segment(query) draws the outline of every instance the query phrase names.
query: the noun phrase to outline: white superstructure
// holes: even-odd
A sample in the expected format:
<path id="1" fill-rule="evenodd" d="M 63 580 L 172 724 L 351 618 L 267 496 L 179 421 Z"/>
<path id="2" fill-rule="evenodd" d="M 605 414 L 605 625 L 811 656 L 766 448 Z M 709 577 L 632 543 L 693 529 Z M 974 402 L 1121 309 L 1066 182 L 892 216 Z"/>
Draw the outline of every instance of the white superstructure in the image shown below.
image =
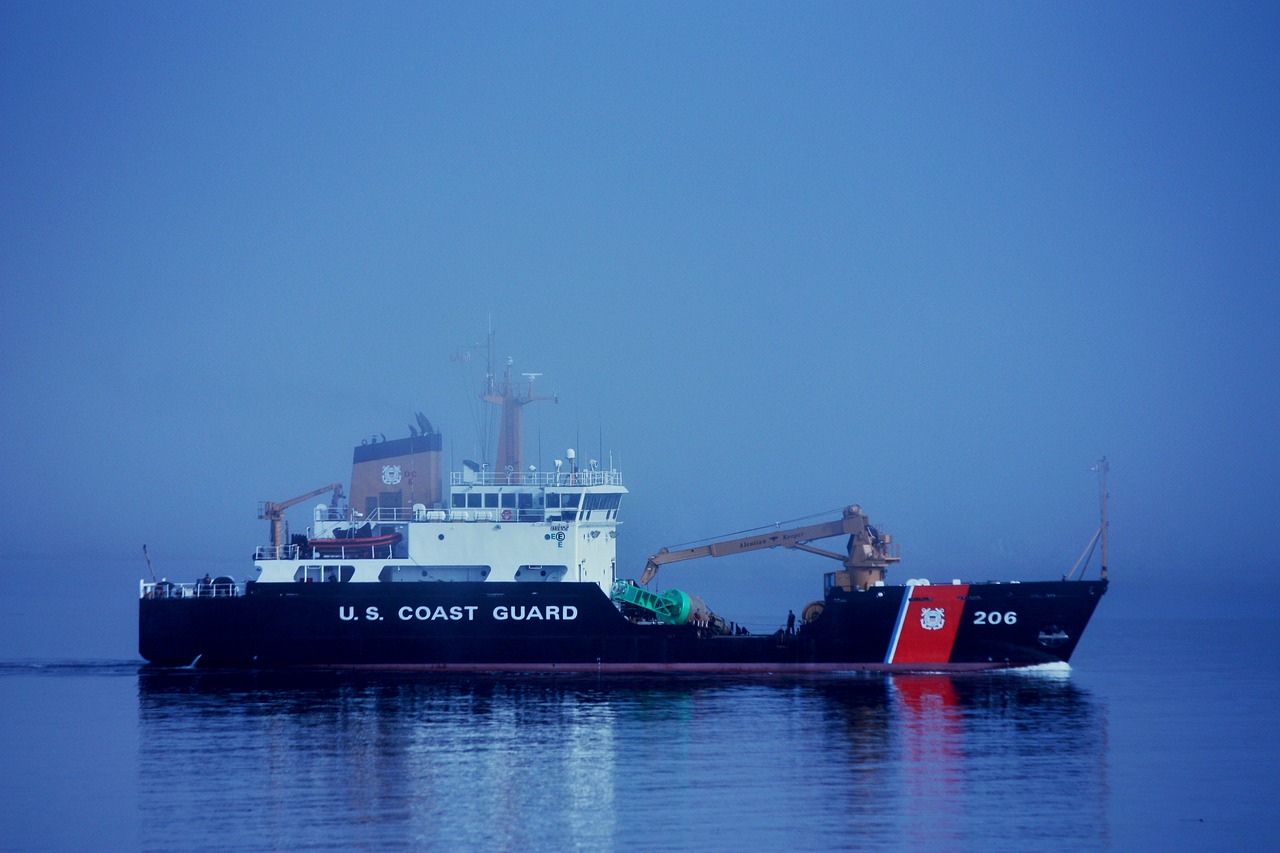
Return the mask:
<path id="1" fill-rule="evenodd" d="M 353 544 L 262 546 L 255 556 L 257 580 L 262 582 L 588 582 L 597 584 L 607 595 L 616 577 L 616 538 L 620 497 L 627 491 L 617 470 L 574 470 L 569 472 L 515 474 L 473 470 L 452 474 L 444 508 L 376 509 L 366 517 L 349 508 L 315 507 L 311 542 L 343 543 L 342 535 L 357 530 L 363 537 L 350 540 Z M 400 534 L 399 542 L 370 546 L 361 540 Z"/>

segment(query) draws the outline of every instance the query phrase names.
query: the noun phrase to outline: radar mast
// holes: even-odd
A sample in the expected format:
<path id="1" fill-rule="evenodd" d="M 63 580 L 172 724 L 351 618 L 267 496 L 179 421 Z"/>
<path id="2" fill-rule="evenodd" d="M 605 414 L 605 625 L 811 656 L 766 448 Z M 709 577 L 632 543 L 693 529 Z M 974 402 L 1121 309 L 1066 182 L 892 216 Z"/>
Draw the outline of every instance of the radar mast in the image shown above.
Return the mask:
<path id="1" fill-rule="evenodd" d="M 512 378 L 513 359 L 508 356 L 502 378 L 497 377 L 495 365 L 495 336 L 491 327 L 488 333 L 486 379 L 486 387 L 480 396 L 483 401 L 497 405 L 501 408 L 497 454 L 494 473 L 497 477 L 523 474 L 523 461 L 522 414 L 524 405 L 536 401 L 547 400 L 559 402 L 556 396 L 536 396 L 533 383 L 540 373 L 523 373 L 528 381 L 520 381 Z"/>

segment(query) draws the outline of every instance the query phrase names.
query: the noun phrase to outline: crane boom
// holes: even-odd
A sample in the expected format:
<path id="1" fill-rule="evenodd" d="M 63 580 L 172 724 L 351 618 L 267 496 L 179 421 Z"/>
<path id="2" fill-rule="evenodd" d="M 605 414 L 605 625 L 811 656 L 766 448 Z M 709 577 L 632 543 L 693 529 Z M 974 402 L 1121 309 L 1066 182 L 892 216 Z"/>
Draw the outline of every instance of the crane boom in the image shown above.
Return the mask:
<path id="1" fill-rule="evenodd" d="M 840 560 L 847 570 L 858 572 L 864 580 L 883 580 L 884 568 L 901 558 L 889 552 L 890 536 L 882 535 L 868 521 L 858 505 L 845 507 L 839 520 L 792 528 L 782 528 L 677 551 L 662 550 L 648 558 L 640 583 L 645 586 L 656 574 L 661 565 L 703 557 L 716 557 L 776 547 L 793 548 Z M 811 546 L 810 541 L 839 535 L 850 535 L 846 555 Z"/>
<path id="2" fill-rule="evenodd" d="M 259 501 L 258 518 L 262 520 L 269 520 L 271 524 L 271 547 L 280 547 L 282 538 L 283 511 L 288 508 L 300 502 L 331 491 L 339 501 L 343 496 L 342 483 L 333 483 L 304 494 L 281 502 Z"/>

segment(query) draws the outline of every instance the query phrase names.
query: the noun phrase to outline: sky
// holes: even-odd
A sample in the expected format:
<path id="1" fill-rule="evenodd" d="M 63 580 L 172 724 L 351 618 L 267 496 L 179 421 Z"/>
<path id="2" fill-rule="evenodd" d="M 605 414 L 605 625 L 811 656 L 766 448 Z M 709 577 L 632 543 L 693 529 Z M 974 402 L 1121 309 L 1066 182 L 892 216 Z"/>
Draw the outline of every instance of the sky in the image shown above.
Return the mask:
<path id="1" fill-rule="evenodd" d="M 256 506 L 349 478 L 352 447 L 375 433 L 402 438 L 419 410 L 445 433 L 446 468 L 480 453 L 479 367 L 450 359 L 494 330 L 499 353 L 559 400 L 526 408 L 526 457 L 546 467 L 569 446 L 612 457 L 626 481 L 619 573 L 637 575 L 656 549 L 857 504 L 903 547 L 902 577 L 1057 578 L 1071 568 L 1098 525 L 1097 459 L 1110 460 L 1112 606 L 1137 612 L 1212 599 L 1229 608 L 1241 585 L 1278 590 L 1273 543 L 1280 415 L 1278 12 L 1264 3 L 372 3 L 2 2 L 0 13 L 0 463 L 9 481 L 0 501 L 11 535 L 0 563 L 0 606 L 12 615 L 32 564 L 67 572 L 80 585 L 119 590 L 126 609 L 144 575 L 143 542 L 164 575 L 249 574 L 251 548 L 268 540 Z M 664 581 L 727 601 L 820 596 L 821 558 L 768 551 L 728 564 L 666 568 Z"/>

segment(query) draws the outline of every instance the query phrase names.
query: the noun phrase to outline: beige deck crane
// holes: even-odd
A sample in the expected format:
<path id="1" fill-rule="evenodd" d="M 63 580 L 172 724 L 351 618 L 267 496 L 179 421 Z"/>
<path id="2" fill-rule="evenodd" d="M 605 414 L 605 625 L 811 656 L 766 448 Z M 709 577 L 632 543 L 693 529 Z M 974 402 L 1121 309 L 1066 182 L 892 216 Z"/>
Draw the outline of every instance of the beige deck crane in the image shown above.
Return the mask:
<path id="1" fill-rule="evenodd" d="M 716 557 L 775 547 L 793 548 L 839 560 L 845 566 L 845 572 L 837 572 L 835 583 L 850 590 L 855 585 L 864 589 L 878 581 L 883 581 L 885 568 L 901 558 L 890 553 L 891 536 L 881 534 L 869 523 L 858 505 L 845 507 L 840 520 L 806 526 L 768 530 L 748 536 L 677 551 L 662 550 L 648 559 L 639 583 L 644 586 L 655 576 L 660 566 L 669 563 L 708 556 Z M 810 541 L 839 535 L 850 535 L 847 554 L 840 554 L 809 545 Z"/>
<path id="2" fill-rule="evenodd" d="M 258 519 L 271 521 L 271 545 L 278 548 L 281 544 L 282 537 L 283 515 L 284 510 L 300 502 L 323 494 L 332 491 L 336 499 L 341 500 L 343 496 L 342 484 L 334 483 L 282 502 L 260 501 L 258 508 Z"/>

